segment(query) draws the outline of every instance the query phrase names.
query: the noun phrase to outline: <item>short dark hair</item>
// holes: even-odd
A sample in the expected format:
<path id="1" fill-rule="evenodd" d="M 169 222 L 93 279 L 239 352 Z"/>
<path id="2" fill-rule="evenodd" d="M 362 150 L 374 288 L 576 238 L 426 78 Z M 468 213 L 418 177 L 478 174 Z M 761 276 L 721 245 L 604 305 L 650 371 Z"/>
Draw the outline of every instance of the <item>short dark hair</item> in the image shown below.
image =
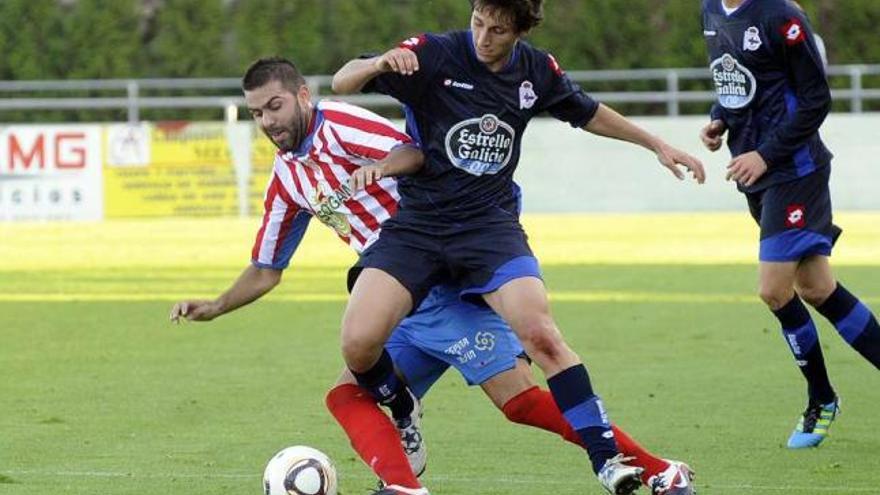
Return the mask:
<path id="1" fill-rule="evenodd" d="M 305 80 L 293 62 L 282 57 L 272 57 L 262 58 L 252 63 L 246 72 L 242 79 L 242 89 L 246 91 L 252 90 L 263 86 L 273 80 L 281 82 L 284 87 L 294 94 L 305 84 Z"/>
<path id="2" fill-rule="evenodd" d="M 492 11 L 498 11 L 502 16 L 511 18 L 517 32 L 526 32 L 540 24 L 543 19 L 543 0 L 469 0 L 473 9 L 481 11 L 485 9 Z"/>

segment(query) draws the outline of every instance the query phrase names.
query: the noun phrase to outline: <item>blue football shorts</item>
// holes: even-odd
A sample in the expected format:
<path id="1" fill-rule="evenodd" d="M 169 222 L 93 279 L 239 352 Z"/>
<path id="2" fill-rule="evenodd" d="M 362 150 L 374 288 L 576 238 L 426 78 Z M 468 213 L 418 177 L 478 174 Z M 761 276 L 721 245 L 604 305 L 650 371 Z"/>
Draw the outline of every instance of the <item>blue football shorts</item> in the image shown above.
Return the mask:
<path id="1" fill-rule="evenodd" d="M 459 290 L 450 286 L 437 286 L 431 290 L 418 309 L 411 315 L 403 320 L 394 331 L 385 346 L 413 393 L 420 399 L 450 366 L 458 370 L 468 385 L 479 385 L 496 375 L 515 367 L 517 358 L 525 356 L 524 349 L 509 326 L 496 314 L 488 308 L 460 301 Z"/>

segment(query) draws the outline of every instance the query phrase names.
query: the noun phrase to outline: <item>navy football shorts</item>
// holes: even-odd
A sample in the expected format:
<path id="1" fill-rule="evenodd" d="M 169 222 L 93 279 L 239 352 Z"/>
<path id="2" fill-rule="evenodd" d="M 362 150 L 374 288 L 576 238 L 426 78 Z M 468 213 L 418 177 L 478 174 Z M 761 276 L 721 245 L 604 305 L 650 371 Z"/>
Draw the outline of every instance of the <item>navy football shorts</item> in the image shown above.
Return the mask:
<path id="1" fill-rule="evenodd" d="M 501 221 L 474 227 L 454 229 L 447 228 L 432 232 L 406 226 L 392 219 L 385 222 L 379 237 L 362 255 L 357 265 L 349 273 L 350 288 L 362 268 L 368 267 L 380 269 L 397 279 L 412 295 L 414 308 L 418 306 L 432 288 L 442 283 L 452 283 L 460 287 L 462 297 L 481 303 L 481 294 L 492 292 L 513 279 L 525 277 L 541 278 L 540 270 L 527 241 L 527 237 L 517 221 Z"/>
<path id="2" fill-rule="evenodd" d="M 793 181 L 777 184 L 761 191 L 746 194 L 751 215 L 760 226 L 760 241 L 759 260 L 767 262 L 782 262 L 797 261 L 812 255 L 830 256 L 832 249 L 842 230 L 832 223 L 832 208 L 829 190 L 830 165 L 806 176 Z"/>

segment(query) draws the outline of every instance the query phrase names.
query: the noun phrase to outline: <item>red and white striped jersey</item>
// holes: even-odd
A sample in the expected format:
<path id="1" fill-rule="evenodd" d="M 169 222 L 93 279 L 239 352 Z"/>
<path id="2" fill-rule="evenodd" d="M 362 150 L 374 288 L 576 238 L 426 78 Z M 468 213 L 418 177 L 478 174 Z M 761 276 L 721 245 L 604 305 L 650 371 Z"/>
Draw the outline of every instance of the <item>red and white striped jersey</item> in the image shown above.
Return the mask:
<path id="1" fill-rule="evenodd" d="M 314 217 L 333 229 L 341 239 L 359 253 L 376 240 L 382 223 L 396 212 L 399 200 L 396 179 L 386 177 L 359 191 L 352 191 L 349 182 L 351 173 L 359 167 L 372 164 L 383 159 L 397 146 L 412 143 L 412 139 L 398 130 L 386 119 L 359 107 L 339 102 L 321 101 L 315 106 L 308 134 L 297 151 L 277 152 L 274 163 L 274 169 L 265 195 L 263 220 L 252 251 L 252 262 L 255 266 L 277 269 L 286 268 L 307 227 L 309 220 Z"/>

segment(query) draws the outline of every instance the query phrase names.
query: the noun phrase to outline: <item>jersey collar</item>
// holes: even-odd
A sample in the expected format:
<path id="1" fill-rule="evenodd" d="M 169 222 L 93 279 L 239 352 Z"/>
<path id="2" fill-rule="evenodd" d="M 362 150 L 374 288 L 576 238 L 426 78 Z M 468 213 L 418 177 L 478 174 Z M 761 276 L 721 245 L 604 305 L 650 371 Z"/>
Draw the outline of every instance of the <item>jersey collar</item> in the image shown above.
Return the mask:
<path id="1" fill-rule="evenodd" d="M 754 2 L 754 0 L 745 0 L 736 10 L 729 14 L 727 14 L 723 4 L 723 0 L 716 0 L 718 9 L 721 14 L 727 17 L 737 16 L 741 12 L 748 6 Z"/>
<path id="2" fill-rule="evenodd" d="M 295 155 L 304 155 L 308 153 L 312 145 L 315 133 L 322 123 L 324 119 L 323 114 L 319 109 L 317 104 L 315 104 L 312 109 L 312 114 L 307 133 L 300 144 L 300 145 L 294 152 Z"/>

